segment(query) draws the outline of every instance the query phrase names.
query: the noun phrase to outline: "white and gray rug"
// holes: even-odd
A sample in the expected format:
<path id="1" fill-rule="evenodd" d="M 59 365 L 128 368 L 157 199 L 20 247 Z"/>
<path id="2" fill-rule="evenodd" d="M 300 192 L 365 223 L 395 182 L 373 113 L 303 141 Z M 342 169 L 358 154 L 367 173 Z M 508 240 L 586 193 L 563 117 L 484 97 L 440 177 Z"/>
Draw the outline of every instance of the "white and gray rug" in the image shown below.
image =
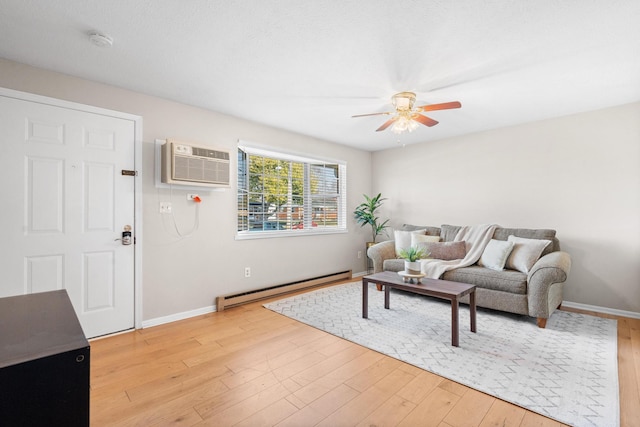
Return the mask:
<path id="1" fill-rule="evenodd" d="M 466 305 L 460 306 L 460 347 L 451 347 L 450 306 L 448 302 L 392 290 L 389 310 L 384 309 L 384 292 L 369 288 L 369 319 L 362 319 L 362 286 L 360 281 L 323 289 L 265 304 L 266 308 L 387 355 L 564 423 L 576 426 L 619 427 L 619 401 L 617 355 L 617 321 L 557 310 L 549 320 L 545 329 L 537 328 L 534 318 L 479 309 L 477 315 L 477 334 L 469 331 L 469 311 Z"/>

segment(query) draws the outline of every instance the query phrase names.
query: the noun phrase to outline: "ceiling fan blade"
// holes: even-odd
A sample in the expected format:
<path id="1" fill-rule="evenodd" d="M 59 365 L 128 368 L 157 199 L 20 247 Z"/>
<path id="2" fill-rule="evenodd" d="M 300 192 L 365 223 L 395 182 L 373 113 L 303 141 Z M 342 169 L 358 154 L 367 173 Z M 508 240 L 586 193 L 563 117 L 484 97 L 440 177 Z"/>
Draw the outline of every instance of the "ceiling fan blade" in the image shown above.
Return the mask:
<path id="1" fill-rule="evenodd" d="M 387 121 L 377 129 L 376 128 L 376 132 L 382 131 L 388 128 L 392 123 L 396 121 L 397 117 L 398 116 L 394 117 L 393 117 Z"/>
<path id="2" fill-rule="evenodd" d="M 412 119 L 424 125 L 429 127 L 434 126 L 439 123 L 439 122 L 428 117 L 417 113 L 412 115 Z"/>
<path id="3" fill-rule="evenodd" d="M 423 111 L 431 111 L 449 109 L 459 108 L 461 107 L 461 103 L 457 101 L 453 101 L 455 102 L 450 102 L 437 104 L 427 105 L 421 106 L 416 108 L 416 110 Z"/>
<path id="4" fill-rule="evenodd" d="M 351 116 L 352 118 L 370 116 L 381 115 L 385 115 L 394 114 L 391 112 L 382 112 L 378 113 L 372 113 L 355 115 Z"/>

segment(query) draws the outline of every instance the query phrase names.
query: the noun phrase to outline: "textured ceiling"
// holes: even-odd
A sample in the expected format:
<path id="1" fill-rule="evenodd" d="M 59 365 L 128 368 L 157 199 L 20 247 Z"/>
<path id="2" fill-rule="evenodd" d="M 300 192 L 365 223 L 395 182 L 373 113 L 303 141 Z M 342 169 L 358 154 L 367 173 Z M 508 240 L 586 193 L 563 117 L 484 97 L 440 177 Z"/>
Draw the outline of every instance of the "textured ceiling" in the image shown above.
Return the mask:
<path id="1" fill-rule="evenodd" d="M 247 0 L 243 1 L 221 0 L 0 0 L 0 57 L 213 110 L 311 136 L 372 151 L 396 146 L 399 138 L 390 131 L 374 132 L 387 116 L 351 118 L 354 114 L 389 111 L 391 94 L 401 91 L 416 91 L 419 105 L 460 100 L 462 109 L 431 112 L 427 115 L 441 122 L 433 128 L 423 127 L 400 137 L 400 144 L 421 142 L 628 103 L 640 100 L 640 0 L 419 0 Z M 98 48 L 89 43 L 87 33 L 97 29 L 115 40 L 111 49 Z"/>

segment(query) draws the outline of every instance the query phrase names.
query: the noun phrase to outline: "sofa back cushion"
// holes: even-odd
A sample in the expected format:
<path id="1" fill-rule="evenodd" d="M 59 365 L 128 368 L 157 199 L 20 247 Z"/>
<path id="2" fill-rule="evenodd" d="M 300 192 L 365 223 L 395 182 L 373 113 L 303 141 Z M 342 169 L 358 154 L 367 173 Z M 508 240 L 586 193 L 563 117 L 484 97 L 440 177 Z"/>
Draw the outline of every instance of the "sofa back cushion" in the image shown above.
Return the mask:
<path id="1" fill-rule="evenodd" d="M 425 230 L 425 234 L 427 235 L 434 236 L 440 236 L 441 232 L 439 227 L 427 226 L 419 226 L 408 224 L 403 224 L 401 230 L 406 231 Z"/>
<path id="2" fill-rule="evenodd" d="M 493 239 L 507 241 L 509 235 L 513 235 L 517 237 L 538 239 L 545 240 L 551 240 L 552 243 L 544 249 L 542 256 L 560 250 L 560 245 L 559 241 L 555 236 L 557 230 L 549 229 L 534 229 L 512 228 L 505 228 L 499 227 L 494 232 Z M 441 235 L 441 242 L 452 242 L 462 226 L 444 224 L 440 227 L 426 226 L 416 226 L 405 223 L 402 227 L 403 230 L 411 230 L 424 229 L 428 235 Z"/>
<path id="3" fill-rule="evenodd" d="M 440 229 L 440 234 L 442 241 L 447 242 L 454 241 L 454 239 L 457 234 L 462 227 L 453 225 L 443 224 Z"/>

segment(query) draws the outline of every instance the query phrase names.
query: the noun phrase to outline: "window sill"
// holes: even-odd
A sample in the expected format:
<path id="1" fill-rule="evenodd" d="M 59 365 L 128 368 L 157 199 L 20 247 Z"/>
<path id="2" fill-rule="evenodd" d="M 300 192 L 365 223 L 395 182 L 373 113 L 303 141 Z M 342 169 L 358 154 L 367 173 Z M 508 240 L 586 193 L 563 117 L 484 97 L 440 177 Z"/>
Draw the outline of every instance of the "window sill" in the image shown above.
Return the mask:
<path id="1" fill-rule="evenodd" d="M 343 230 L 326 230 L 296 231 L 265 231 L 244 233 L 240 234 L 236 233 L 235 240 L 246 240 L 261 239 L 272 238 L 295 237 L 299 237 L 317 235 L 346 234 L 349 231 L 345 229 Z"/>

